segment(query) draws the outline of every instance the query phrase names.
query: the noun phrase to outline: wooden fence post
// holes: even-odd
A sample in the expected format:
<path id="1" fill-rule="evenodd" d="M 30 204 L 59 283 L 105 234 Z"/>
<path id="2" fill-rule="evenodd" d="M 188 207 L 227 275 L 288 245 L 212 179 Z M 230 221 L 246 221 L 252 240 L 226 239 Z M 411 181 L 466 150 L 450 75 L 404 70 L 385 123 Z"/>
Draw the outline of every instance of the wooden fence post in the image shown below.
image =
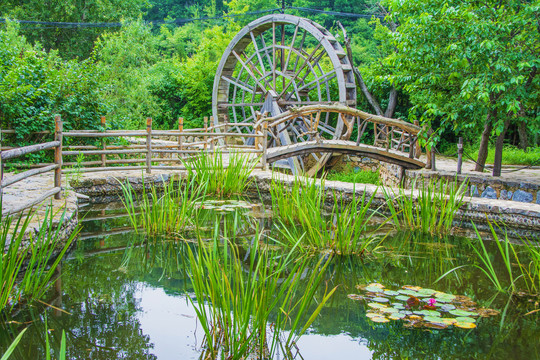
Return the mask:
<path id="1" fill-rule="evenodd" d="M 267 170 L 267 144 L 268 126 L 268 122 L 264 120 L 263 125 L 263 129 L 262 148 L 262 155 L 261 162 L 262 168 L 263 170 Z"/>
<path id="2" fill-rule="evenodd" d="M 101 125 L 103 128 L 105 132 L 106 130 L 106 120 L 105 116 L 101 116 Z M 106 167 L 106 154 L 102 154 L 101 157 L 101 163 L 102 167 Z M 104 136 L 101 140 L 102 150 L 106 150 L 106 144 Z"/>
<path id="3" fill-rule="evenodd" d="M 415 156 L 416 158 L 420 158 L 421 154 L 421 146 L 419 142 L 419 138 L 418 134 L 416 138 L 415 149 Z M 418 120 L 414 120 L 414 125 L 419 126 L 419 122 Z"/>
<path id="4" fill-rule="evenodd" d="M 151 143 L 152 139 L 152 118 L 148 117 L 147 120 L 147 128 L 146 143 L 147 147 L 146 162 L 146 170 L 147 174 L 151 174 L 151 167 L 152 151 L 152 147 Z"/>
<path id="5" fill-rule="evenodd" d="M 204 117 L 204 133 L 207 133 L 208 127 L 208 117 Z M 207 146 L 208 136 L 206 135 L 203 136 L 204 144 L 204 148 L 205 152 L 207 150 Z"/>
<path id="6" fill-rule="evenodd" d="M 213 153 L 214 151 L 214 144 L 215 138 L 216 137 L 212 136 L 210 138 L 210 149 Z M 212 116 L 210 116 L 210 122 L 212 130 L 209 132 L 214 133 L 215 133 L 214 122 L 214 117 Z"/>
<path id="7" fill-rule="evenodd" d="M 54 174 L 54 187 L 61 187 L 62 165 L 62 156 L 63 136 L 62 131 L 63 133 L 63 124 L 60 115 L 55 115 L 55 141 L 59 141 L 60 143 L 55 149 L 55 163 L 57 167 Z M 62 194 L 63 193 L 59 192 L 55 194 L 55 199 L 59 200 L 62 198 Z"/>
<path id="8" fill-rule="evenodd" d="M 457 174 L 461 174 L 462 170 L 462 166 L 463 148 L 463 138 L 461 137 L 459 137 L 457 148 L 458 148 L 457 155 L 458 153 L 457 170 Z"/>
<path id="9" fill-rule="evenodd" d="M 224 133 L 227 134 L 228 132 L 228 115 L 225 115 L 224 118 Z M 228 137 L 229 136 L 225 135 L 224 141 L 225 145 L 225 148 L 228 148 Z"/>
<path id="10" fill-rule="evenodd" d="M 180 151 L 182 150 L 183 142 L 183 137 L 181 133 L 183 132 L 183 128 L 184 124 L 183 125 L 184 119 L 181 117 L 179 117 L 178 120 L 178 128 L 179 132 L 178 141 L 178 150 Z M 181 154 L 179 152 L 178 157 L 179 158 L 181 158 Z"/>

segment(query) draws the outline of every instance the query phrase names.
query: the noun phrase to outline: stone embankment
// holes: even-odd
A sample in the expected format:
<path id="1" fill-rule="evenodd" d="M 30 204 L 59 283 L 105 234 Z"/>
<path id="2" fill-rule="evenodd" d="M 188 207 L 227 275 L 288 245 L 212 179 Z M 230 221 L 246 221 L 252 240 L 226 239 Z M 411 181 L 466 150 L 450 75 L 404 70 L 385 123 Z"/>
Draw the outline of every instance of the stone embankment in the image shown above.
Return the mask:
<path id="1" fill-rule="evenodd" d="M 71 190 L 64 190 L 64 200 L 47 200 L 43 206 L 52 206 L 55 213 L 55 219 L 58 220 L 64 210 L 67 221 L 64 225 L 66 235 L 73 229 L 77 222 L 77 210 L 80 202 L 106 202 L 117 198 L 122 193 L 120 181 L 129 181 L 135 190 L 141 192 L 143 188 L 149 189 L 152 184 L 160 185 L 182 178 L 182 172 L 160 170 L 154 171 L 152 175 L 147 175 L 139 171 L 122 171 L 120 167 L 118 171 L 84 173 Z M 473 195 L 464 197 L 464 203 L 457 216 L 464 221 L 484 222 L 488 219 L 496 220 L 510 227 L 526 229 L 540 235 L 540 204 L 528 202 L 494 199 L 484 196 L 477 197 Z M 6 188 L 4 194 L 4 208 L 12 207 L 16 203 L 38 196 L 51 186 L 51 177 L 45 175 L 32 177 L 15 185 Z M 367 191 L 368 196 L 375 192 L 375 202 L 377 206 L 383 203 L 384 196 L 380 188 L 374 185 L 364 184 L 354 184 L 335 181 L 326 181 L 325 186 L 346 198 L 351 196 L 355 193 L 360 194 Z M 295 177 L 268 171 L 254 171 L 252 175 L 254 179 L 251 190 L 255 194 L 259 191 L 263 193 L 267 191 L 273 177 L 284 183 L 292 183 Z M 35 232 L 43 218 L 44 208 L 40 207 L 32 222 L 31 227 Z M 429 172 L 422 171 L 416 173 L 416 177 L 430 178 Z M 445 173 L 441 171 L 437 178 L 446 177 Z M 486 186 L 490 186 L 486 179 Z M 417 196 L 415 191 L 412 196 Z M 408 177 L 413 178 L 411 173 Z"/>

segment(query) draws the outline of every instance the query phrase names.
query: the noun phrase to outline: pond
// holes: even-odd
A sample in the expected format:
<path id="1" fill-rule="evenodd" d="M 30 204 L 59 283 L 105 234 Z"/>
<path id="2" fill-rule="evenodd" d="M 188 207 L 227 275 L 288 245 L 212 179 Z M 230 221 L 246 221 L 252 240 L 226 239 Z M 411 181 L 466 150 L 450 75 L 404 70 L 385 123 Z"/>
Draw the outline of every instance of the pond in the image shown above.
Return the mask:
<path id="1" fill-rule="evenodd" d="M 483 272 L 470 264 L 479 264 L 465 238 L 457 236 L 439 238 L 417 233 L 384 229 L 381 242 L 367 253 L 348 256 L 323 255 L 328 263 L 309 310 L 315 309 L 317 302 L 328 289 L 336 289 L 306 332 L 294 345 L 292 357 L 305 360 L 326 359 L 540 359 L 540 327 L 537 313 L 524 315 L 538 308 L 538 298 L 513 296 L 497 293 Z M 67 357 L 71 359 L 200 359 L 204 334 L 195 306 L 197 299 L 188 274 L 190 254 L 197 251 L 197 244 L 184 239 L 211 239 L 217 228 L 222 236 L 227 234 L 227 226 L 234 229 L 238 250 L 235 254 L 245 260 L 250 245 L 260 232 L 271 238 L 276 226 L 267 207 L 260 204 L 250 210 L 249 206 L 233 206 L 229 209 L 210 204 L 197 229 L 188 229 L 174 236 L 148 238 L 133 230 L 121 204 L 112 203 L 88 208 L 80 212 L 83 228 L 79 241 L 63 263 L 61 280 L 56 283 L 44 305 L 33 306 L 1 322 L 2 352 L 6 349 L 13 337 L 25 324 L 32 324 L 11 359 L 45 359 L 45 328 L 49 331 L 51 347 L 57 351 L 63 329 L 68 339 Z M 383 288 L 391 294 L 410 289 L 428 288 L 438 292 L 465 296 L 475 307 L 494 309 L 492 316 L 474 318 L 475 328 L 467 329 L 451 326 L 441 329 L 412 325 L 402 320 L 373 321 L 373 294 L 365 297 L 373 286 Z M 493 242 L 486 242 L 487 249 L 496 266 L 495 272 L 504 275 L 504 265 Z M 320 256 L 310 254 L 303 275 L 318 268 Z M 273 357 L 279 359 L 288 358 L 278 350 Z M 283 252 L 276 244 L 267 246 L 277 252 Z M 299 286 L 306 286 L 310 276 L 305 276 Z M 282 334 L 287 334 L 289 330 L 286 326 Z M 436 300 L 444 298 L 431 295 Z"/>

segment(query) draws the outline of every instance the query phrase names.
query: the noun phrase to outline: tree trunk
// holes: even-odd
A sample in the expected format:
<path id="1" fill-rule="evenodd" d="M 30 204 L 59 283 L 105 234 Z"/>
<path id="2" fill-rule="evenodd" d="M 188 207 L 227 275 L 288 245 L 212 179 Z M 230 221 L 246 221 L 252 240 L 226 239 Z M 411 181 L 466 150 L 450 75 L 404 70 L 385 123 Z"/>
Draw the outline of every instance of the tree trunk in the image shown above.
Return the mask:
<path id="1" fill-rule="evenodd" d="M 489 112 L 487 116 L 483 133 L 482 133 L 480 145 L 477 161 L 475 168 L 475 171 L 483 172 L 484 168 L 487 157 L 488 151 L 489 140 L 492 129 L 492 112 Z"/>
<path id="2" fill-rule="evenodd" d="M 394 86 L 393 88 L 392 86 L 391 92 L 390 90 L 388 105 L 384 115 L 385 117 L 392 118 L 394 114 L 397 103 L 398 96 L 397 91 Z"/>
<path id="3" fill-rule="evenodd" d="M 527 149 L 529 145 L 528 139 L 527 128 L 526 122 L 522 121 L 520 121 L 518 125 L 519 143 L 519 148 L 523 150 Z"/>
<path id="4" fill-rule="evenodd" d="M 509 126 L 511 118 L 507 114 L 508 118 L 505 121 L 503 130 L 498 136 L 496 141 L 495 154 L 493 171 L 492 175 L 497 177 L 501 175 L 502 161 L 502 155 L 505 135 Z"/>

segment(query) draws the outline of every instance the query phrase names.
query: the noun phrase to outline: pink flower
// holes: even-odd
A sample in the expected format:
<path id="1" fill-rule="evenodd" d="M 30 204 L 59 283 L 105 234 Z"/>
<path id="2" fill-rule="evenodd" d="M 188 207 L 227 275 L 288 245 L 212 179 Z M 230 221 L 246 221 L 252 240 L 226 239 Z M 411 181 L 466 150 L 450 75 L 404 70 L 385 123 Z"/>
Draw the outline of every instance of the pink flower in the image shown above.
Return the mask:
<path id="1" fill-rule="evenodd" d="M 429 306 L 430 306 L 434 307 L 436 303 L 436 299 L 432 298 L 431 297 L 428 301 Z"/>

